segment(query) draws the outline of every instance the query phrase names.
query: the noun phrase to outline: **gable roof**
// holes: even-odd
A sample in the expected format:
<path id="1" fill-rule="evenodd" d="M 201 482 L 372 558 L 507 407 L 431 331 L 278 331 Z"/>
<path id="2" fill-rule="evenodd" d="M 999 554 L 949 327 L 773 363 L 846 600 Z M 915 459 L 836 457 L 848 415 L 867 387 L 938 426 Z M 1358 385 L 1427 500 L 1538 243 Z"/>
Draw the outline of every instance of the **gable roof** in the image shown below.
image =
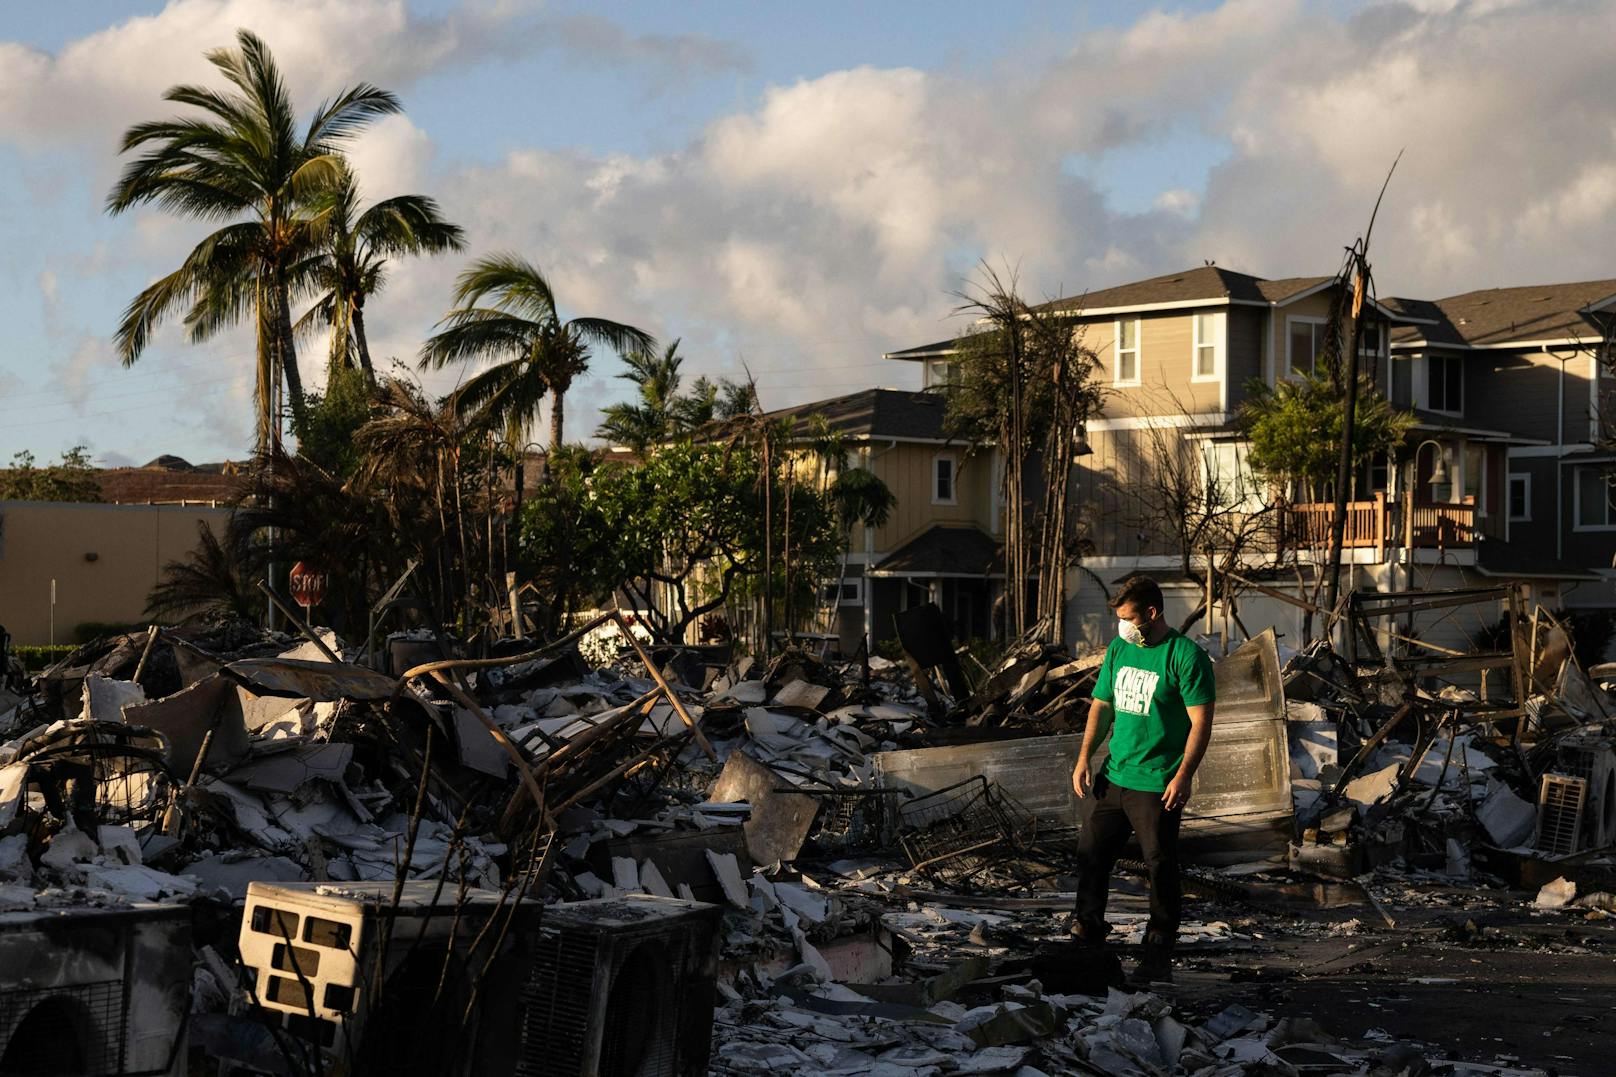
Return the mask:
<path id="1" fill-rule="evenodd" d="M 945 403 L 941 394 L 876 388 L 769 412 L 767 418 L 793 420 L 793 437 L 806 436 L 809 432 L 809 420 L 816 415 L 822 415 L 834 431 L 853 437 L 941 442 L 949 440 L 943 426 Z"/>
<path id="2" fill-rule="evenodd" d="M 1403 326 L 1393 333 L 1394 345 L 1437 344 L 1471 348 L 1508 347 L 1531 342 L 1573 340 L 1592 342 L 1602 340 L 1616 315 L 1616 278 L 1591 281 L 1478 290 L 1432 301 L 1398 299 L 1391 302 L 1435 324 Z"/>
<path id="3" fill-rule="evenodd" d="M 1002 576 L 1001 548 L 999 543 L 977 526 L 969 524 L 946 524 L 938 523 L 903 544 L 869 570 L 868 575 L 875 577 L 928 576 L 973 577 Z"/>
<path id="4" fill-rule="evenodd" d="M 1220 300 L 1266 304 L 1271 301 L 1261 292 L 1262 278 L 1217 266 L 1203 266 L 1053 301 L 1032 308 L 1035 312 L 1090 311 L 1122 307 L 1216 301 Z"/>

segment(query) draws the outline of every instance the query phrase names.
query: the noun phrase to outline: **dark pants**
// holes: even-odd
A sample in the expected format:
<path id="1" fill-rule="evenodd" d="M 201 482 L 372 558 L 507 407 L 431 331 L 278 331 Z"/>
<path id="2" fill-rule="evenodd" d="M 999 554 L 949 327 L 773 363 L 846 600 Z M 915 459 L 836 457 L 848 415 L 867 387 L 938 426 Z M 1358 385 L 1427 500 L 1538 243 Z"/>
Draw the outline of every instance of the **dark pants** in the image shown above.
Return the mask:
<path id="1" fill-rule="evenodd" d="M 1176 939 L 1181 913 L 1181 888 L 1178 841 L 1182 809 L 1168 811 L 1162 803 L 1161 793 L 1122 788 L 1100 773 L 1088 797 L 1082 801 L 1084 818 L 1078 845 L 1078 879 L 1073 925 L 1075 933 L 1086 943 L 1096 946 L 1105 940 L 1109 930 L 1105 917 L 1111 873 L 1131 833 L 1137 836 L 1149 874 L 1150 913 L 1146 934 L 1146 944 L 1171 947 Z"/>

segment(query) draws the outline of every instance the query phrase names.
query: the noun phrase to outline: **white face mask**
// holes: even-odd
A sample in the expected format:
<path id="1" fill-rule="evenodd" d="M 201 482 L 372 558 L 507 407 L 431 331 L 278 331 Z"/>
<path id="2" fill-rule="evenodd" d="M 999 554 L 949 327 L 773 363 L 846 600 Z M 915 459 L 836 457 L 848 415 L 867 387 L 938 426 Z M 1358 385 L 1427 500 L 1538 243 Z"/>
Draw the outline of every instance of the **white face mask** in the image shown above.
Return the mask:
<path id="1" fill-rule="evenodd" d="M 1119 619 L 1118 626 L 1118 634 L 1124 641 L 1136 645 L 1144 645 L 1145 639 L 1143 631 L 1134 623 L 1125 619 Z"/>

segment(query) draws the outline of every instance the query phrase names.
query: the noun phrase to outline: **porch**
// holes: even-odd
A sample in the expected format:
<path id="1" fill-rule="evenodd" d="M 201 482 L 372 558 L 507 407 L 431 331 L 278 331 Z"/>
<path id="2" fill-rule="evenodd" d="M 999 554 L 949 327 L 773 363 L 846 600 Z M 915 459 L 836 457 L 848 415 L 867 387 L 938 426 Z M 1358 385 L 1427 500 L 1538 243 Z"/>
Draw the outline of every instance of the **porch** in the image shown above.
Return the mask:
<path id="1" fill-rule="evenodd" d="M 1388 548 L 1451 550 L 1474 547 L 1476 540 L 1476 513 L 1473 495 L 1466 495 L 1462 501 L 1446 503 L 1416 502 L 1412 492 L 1395 501 L 1382 493 L 1377 493 L 1373 500 L 1347 502 L 1343 549 L 1374 549 L 1376 561 L 1383 559 Z M 1333 503 L 1280 504 L 1281 542 L 1288 548 L 1324 548 L 1330 545 L 1334 507 Z"/>

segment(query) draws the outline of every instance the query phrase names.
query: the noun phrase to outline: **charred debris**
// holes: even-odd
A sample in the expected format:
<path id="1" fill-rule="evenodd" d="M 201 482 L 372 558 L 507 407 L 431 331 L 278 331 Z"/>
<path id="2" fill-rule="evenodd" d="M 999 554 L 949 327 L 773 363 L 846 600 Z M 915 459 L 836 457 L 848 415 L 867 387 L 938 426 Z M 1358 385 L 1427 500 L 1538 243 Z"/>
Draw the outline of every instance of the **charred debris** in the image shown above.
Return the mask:
<path id="1" fill-rule="evenodd" d="M 765 665 L 712 648 L 647 646 L 612 612 L 549 644 L 509 639 L 479 658 L 434 632 L 396 633 L 372 654 L 315 629 L 293 637 L 237 623 L 154 629 L 83 646 L 0 705 L 0 1071 L 101 1073 L 924 1074 L 1536 1073 L 1518 1054 L 1394 1037 L 1362 1021 L 1269 1014 L 1214 986 L 1163 996 L 1127 988 L 1113 969 L 1074 962 L 1065 942 L 1077 805 L 1070 779 L 1099 655 L 1075 656 L 1030 634 L 995 669 L 966 668 L 937 611 L 920 608 L 899 622 L 906 662 L 837 663 L 790 646 Z M 1193 867 L 1181 951 L 1192 974 L 1265 952 L 1265 927 L 1328 939 L 1395 931 L 1405 906 L 1488 892 L 1523 915 L 1576 925 L 1611 915 L 1616 824 L 1616 704 L 1601 682 L 1616 669 L 1580 667 L 1562 625 L 1506 588 L 1350 597 L 1339 639 L 1292 652 L 1267 630 L 1219 658 L 1217 725 L 1185 830 Z M 1421 642 L 1406 626 L 1437 611 L 1493 603 L 1512 611 L 1496 649 L 1463 651 Z M 1138 942 L 1145 917 L 1119 895 L 1114 942 Z M 619 656 L 593 668 L 578 645 Z"/>

